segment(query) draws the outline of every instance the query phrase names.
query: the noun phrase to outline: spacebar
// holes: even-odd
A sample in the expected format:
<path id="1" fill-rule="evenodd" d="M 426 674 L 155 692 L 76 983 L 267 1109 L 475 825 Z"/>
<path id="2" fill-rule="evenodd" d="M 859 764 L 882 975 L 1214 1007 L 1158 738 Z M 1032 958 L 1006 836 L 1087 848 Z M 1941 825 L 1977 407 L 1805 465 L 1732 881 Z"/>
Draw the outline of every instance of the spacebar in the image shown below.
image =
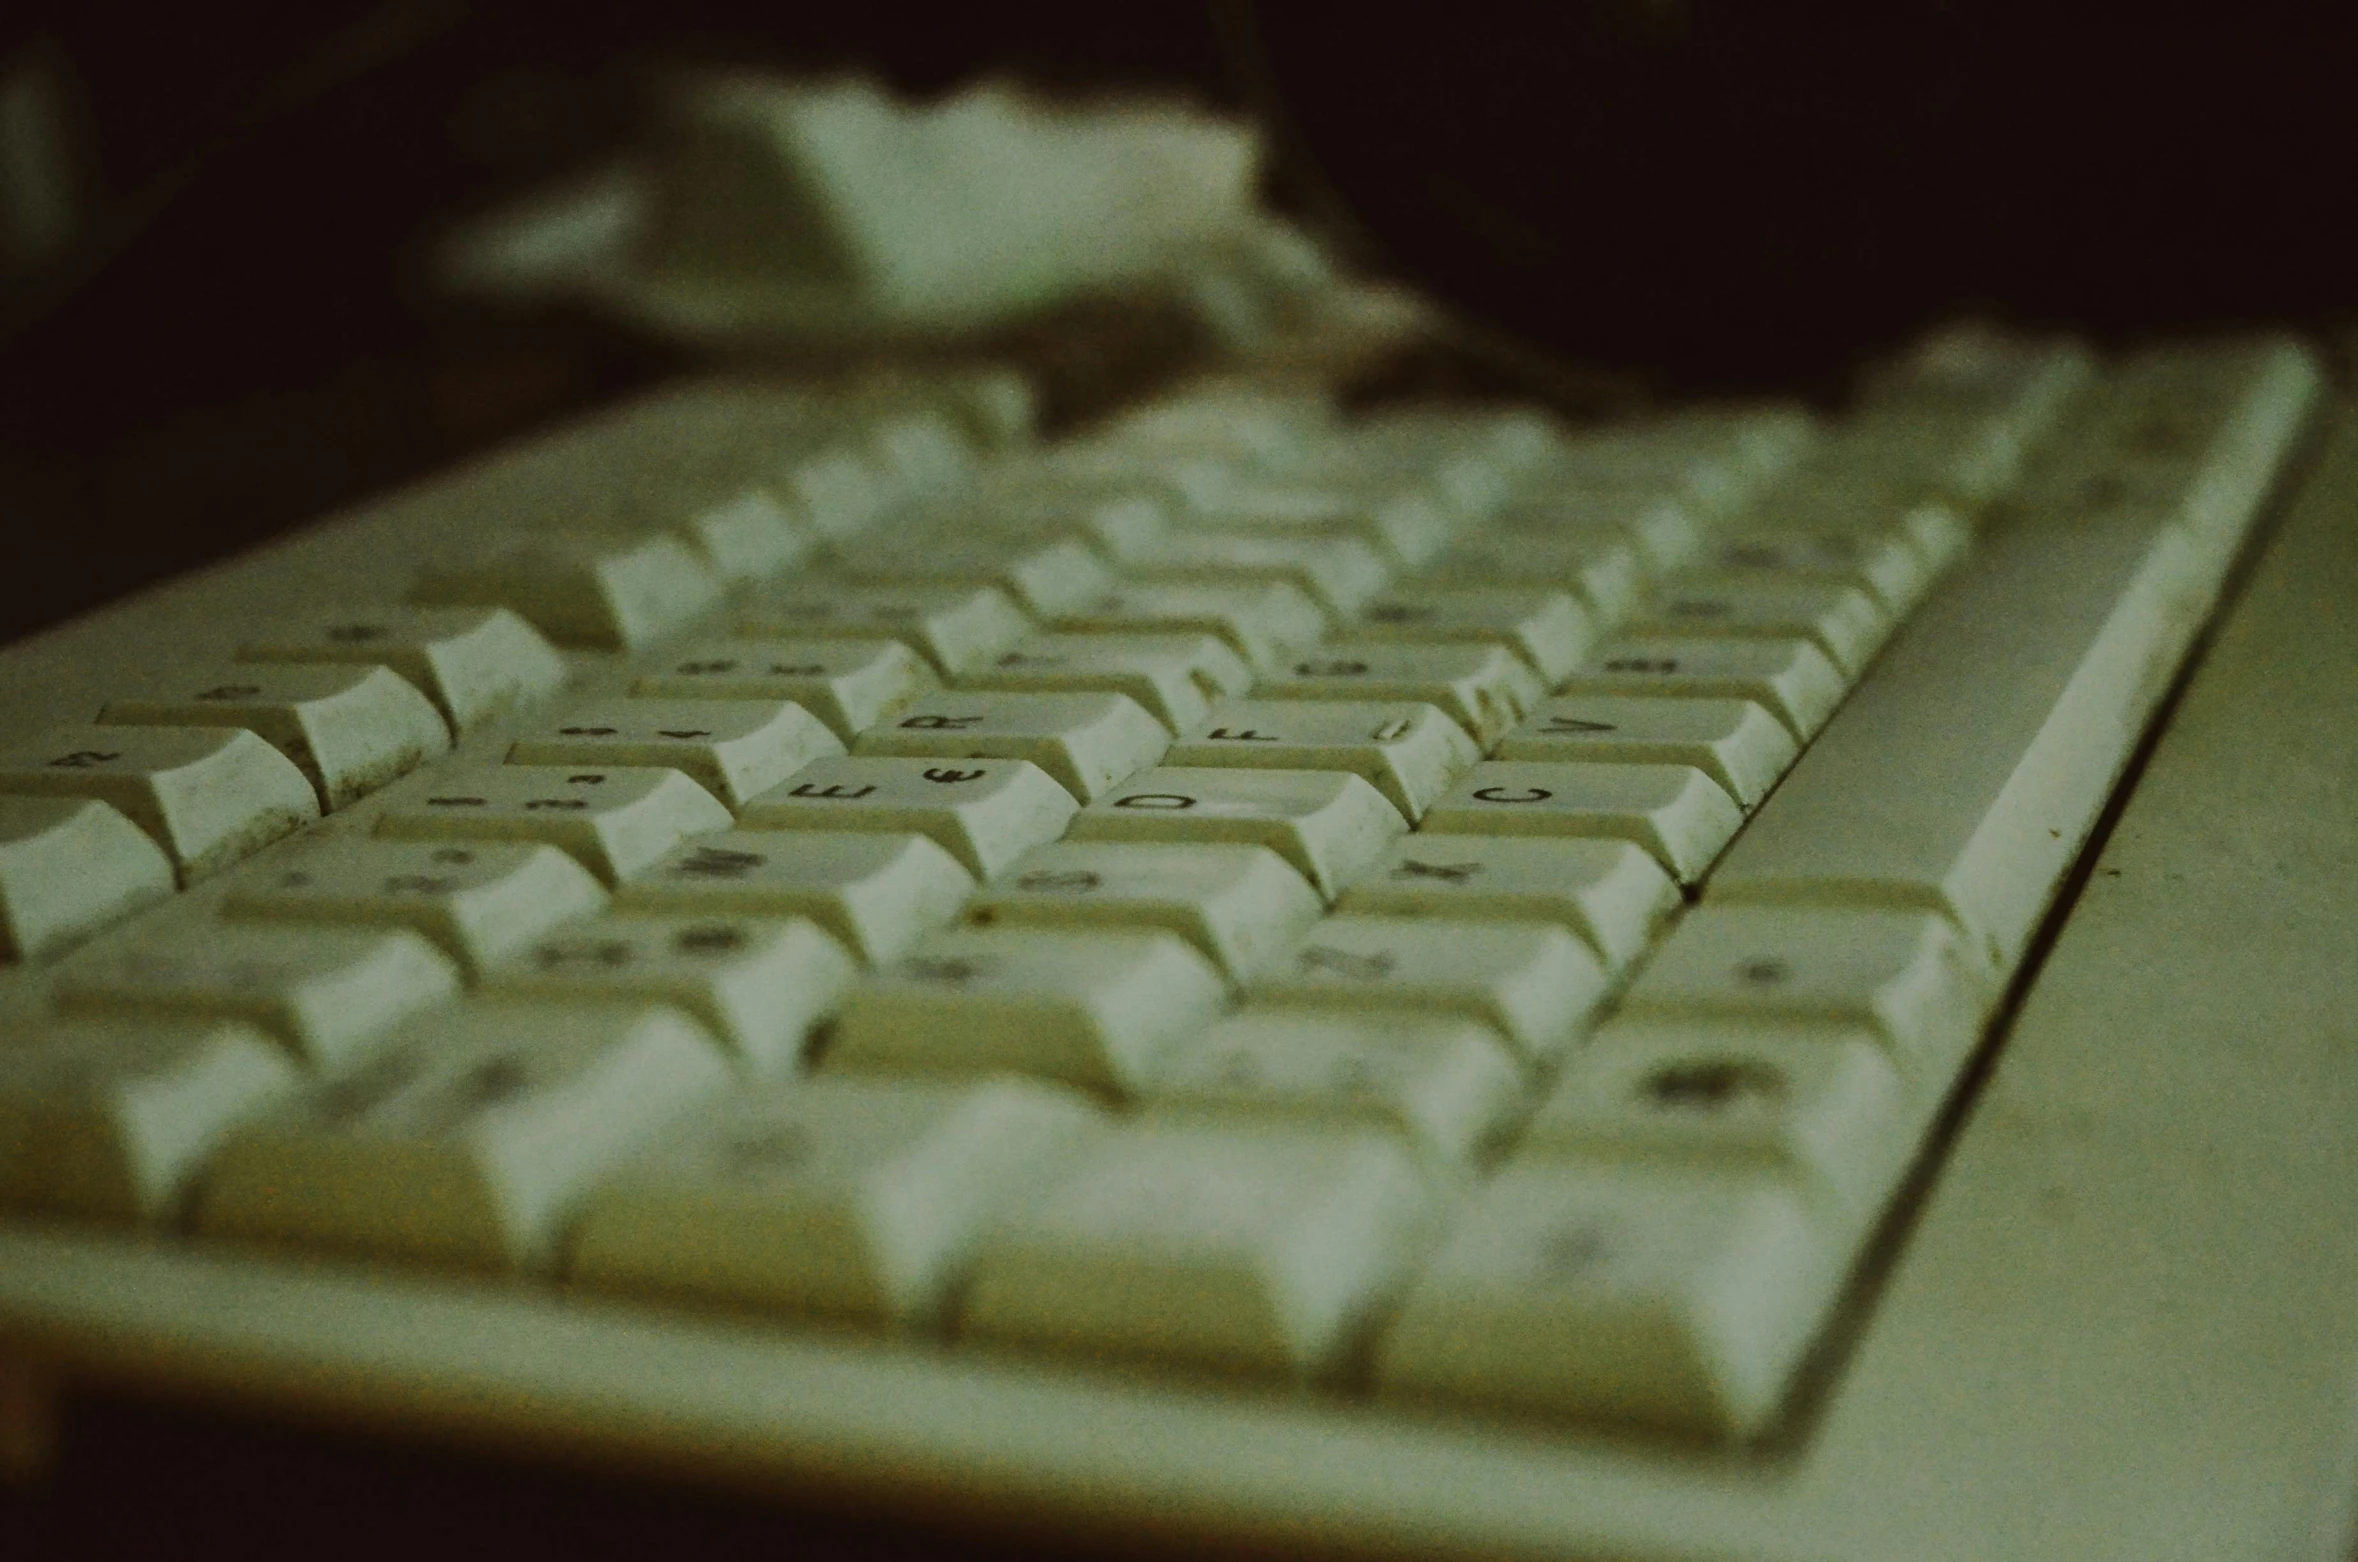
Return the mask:
<path id="1" fill-rule="evenodd" d="M 1724 857 L 1705 891 L 1711 903 L 1911 906 L 1950 916 L 1997 976 L 2011 972 L 2085 839 L 2210 603 L 2219 581 L 2179 530 L 2157 516 L 2086 519 L 2029 514 L 1999 525 L 1897 639 Z"/>

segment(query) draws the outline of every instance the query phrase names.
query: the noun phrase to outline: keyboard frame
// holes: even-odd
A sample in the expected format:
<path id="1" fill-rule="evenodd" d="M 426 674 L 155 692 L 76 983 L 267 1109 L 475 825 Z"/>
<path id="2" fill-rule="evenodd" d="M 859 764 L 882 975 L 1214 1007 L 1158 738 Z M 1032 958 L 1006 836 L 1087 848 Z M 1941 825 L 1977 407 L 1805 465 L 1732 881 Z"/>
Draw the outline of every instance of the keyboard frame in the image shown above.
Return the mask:
<path id="1" fill-rule="evenodd" d="M 1456 1412 L 1330 1400 L 843 1335 L 788 1323 L 621 1304 L 561 1289 L 223 1249 L 9 1217 L 0 1221 L 0 1369 L 236 1405 L 294 1418 L 773 1494 L 784 1500 L 1139 1544 L 1392 1556 L 2104 1559 L 2343 1557 L 2358 1510 L 2358 1109 L 2358 931 L 2336 872 L 2358 860 L 2358 782 L 2358 703 L 2347 616 L 2358 582 L 2358 411 L 2337 402 L 2323 411 L 2317 458 L 2255 530 L 2265 549 L 2162 731 L 2066 914 L 2053 916 L 1994 1062 L 1968 1076 L 1904 1232 L 1887 1232 L 1835 1372 L 1812 1383 L 1787 1430 L 1760 1449 L 1718 1453 Z M 456 541 L 471 523 L 435 489 L 392 498 L 0 652 L 0 730 L 18 730 L 126 688 L 155 654 L 226 657 L 253 622 L 349 581 L 401 579 L 424 542 Z M 360 831 L 418 775 L 319 827 Z M 510 728 L 498 723 L 458 751 L 496 757 Z M 0 971 L 0 1014 L 27 996 L 21 973 Z M 2273 775 L 2305 806 L 2269 809 Z"/>

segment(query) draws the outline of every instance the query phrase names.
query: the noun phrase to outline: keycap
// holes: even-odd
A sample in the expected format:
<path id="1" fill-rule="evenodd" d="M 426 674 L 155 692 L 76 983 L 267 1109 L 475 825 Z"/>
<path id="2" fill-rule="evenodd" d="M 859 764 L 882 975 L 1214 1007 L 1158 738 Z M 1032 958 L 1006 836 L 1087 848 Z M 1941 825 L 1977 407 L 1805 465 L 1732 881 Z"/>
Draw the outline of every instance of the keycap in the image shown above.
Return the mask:
<path id="1" fill-rule="evenodd" d="M 974 897 L 967 919 L 977 926 L 1019 926 L 1080 932 L 1103 927 L 1164 928 L 1185 938 L 1235 980 L 1251 975 L 1291 946 L 1323 912 L 1323 903 L 1298 872 L 1265 846 L 1209 843 L 1182 845 L 1071 841 L 1035 848 Z"/>
<path id="2" fill-rule="evenodd" d="M 1407 830 L 1399 811 L 1368 782 L 1351 772 L 1158 768 L 1132 778 L 1072 817 L 1067 834 L 1070 839 L 1183 843 L 1228 842 L 1266 846 L 1294 866 L 1328 902 L 1373 866 L 1391 840 Z"/>
<path id="3" fill-rule="evenodd" d="M 1409 1010 L 1461 1015 L 1494 1027 L 1523 1058 L 1541 1063 L 1561 1054 L 1608 988 L 1597 956 L 1562 927 L 1552 923 L 1338 914 L 1328 918 L 1249 988 L 1252 996 L 1263 1001 L 1381 1012 Z"/>
<path id="4" fill-rule="evenodd" d="M 1220 529 L 1294 539 L 1344 538 L 1361 540 L 1375 547 L 1386 564 L 1405 569 L 1426 568 L 1464 528 L 1466 521 L 1443 497 L 1418 485 L 1343 471 L 1310 472 L 1291 476 L 1243 478 L 1196 506 L 1199 519 Z"/>
<path id="5" fill-rule="evenodd" d="M 1027 539 L 981 532 L 970 528 L 947 528 L 921 533 L 897 527 L 888 533 L 842 546 L 835 552 L 833 565 L 849 582 L 889 585 L 999 586 L 1024 611 L 1042 619 L 1071 611 L 1111 588 L 1115 576 L 1090 545 L 1072 538 Z"/>
<path id="6" fill-rule="evenodd" d="M 1527 660 L 1549 687 L 1557 684 L 1578 665 L 1595 635 L 1591 617 L 1569 591 L 1540 588 L 1463 586 L 1423 586 L 1393 591 L 1374 600 L 1345 630 L 1351 638 L 1438 643 L 1469 642 L 1503 644 Z"/>
<path id="7" fill-rule="evenodd" d="M 1486 752 L 1542 698 L 1545 687 L 1528 664 L 1503 645 L 1470 642 L 1421 644 L 1337 638 L 1297 658 L 1259 683 L 1254 692 L 1259 698 L 1423 702 L 1439 707 L 1473 738 L 1478 748 Z"/>
<path id="8" fill-rule="evenodd" d="M 937 682 L 930 668 L 917 654 L 897 640 L 843 638 L 806 640 L 710 640 L 688 645 L 633 681 L 632 694 L 652 701 L 719 700 L 790 702 L 815 715 L 846 745 L 859 733 L 899 711 Z"/>
<path id="9" fill-rule="evenodd" d="M 1076 633 L 1154 633 L 1199 632 L 1217 635 L 1258 671 L 1273 670 L 1290 651 L 1315 643 L 1328 630 L 1325 615 L 1309 597 L 1287 581 L 1229 585 L 1141 581 L 1126 582 L 1086 603 L 1053 616 L 1050 627 Z"/>
<path id="10" fill-rule="evenodd" d="M 1042 770 L 1024 761 L 943 762 L 919 758 L 849 756 L 815 762 L 792 778 L 749 802 L 740 817 L 744 829 L 760 831 L 802 830 L 913 833 L 929 836 L 979 879 L 991 879 L 1023 853 L 1060 836 L 1077 808 L 1071 793 Z"/>
<path id="11" fill-rule="evenodd" d="M 1919 614 L 1842 715 L 1819 737 L 1729 857 L 1711 894 L 1730 903 L 1805 902 L 1922 908 L 1948 915 L 1991 969 L 2007 971 L 2030 940 L 2054 886 L 2078 852 L 2199 614 L 2187 600 L 2201 577 L 2183 535 L 2148 516 L 2027 515 L 1993 533 Z"/>
<path id="12" fill-rule="evenodd" d="M 1039 693 L 961 690 L 930 690 L 860 735 L 853 747 L 859 755 L 1026 761 L 1042 769 L 1084 804 L 1162 757 L 1171 740 L 1164 726 L 1128 695 L 1107 692 Z"/>
<path id="13" fill-rule="evenodd" d="M 556 925 L 596 911 L 606 901 L 606 890 L 575 859 L 552 845 L 440 842 L 336 837 L 303 842 L 234 878 L 221 904 L 226 916 L 276 922 L 408 927 L 431 940 L 472 976 Z"/>
<path id="14" fill-rule="evenodd" d="M 569 1273 L 582 1286 L 832 1317 L 899 1329 L 929 1331 L 940 1327 L 984 1237 L 1009 1209 L 1027 1200 L 1101 1129 L 1100 1115 L 1083 1097 L 1036 1081 L 1005 1079 L 966 1082 L 822 1077 L 788 1086 L 764 1086 L 724 1100 L 608 1180 L 587 1202 L 571 1239 Z"/>
<path id="15" fill-rule="evenodd" d="M 376 825 L 378 835 L 404 839 L 541 841 L 566 849 L 609 886 L 662 856 L 683 836 L 730 827 L 729 811 L 681 771 L 654 767 L 591 767 L 508 765 L 458 768 L 429 777 L 430 785 L 385 808 Z"/>
<path id="16" fill-rule="evenodd" d="M 161 1221 L 176 1214 L 192 1177 L 227 1132 L 292 1096 L 302 1075 L 283 1050 L 251 1027 L 234 1021 L 79 1018 L 43 1022 L 0 1048 L 0 1206 L 14 1205 L 124 1223 Z"/>
<path id="17" fill-rule="evenodd" d="M 1378 1390 L 1396 1396 L 1480 1403 L 1549 1416 L 1639 1423 L 1675 1432 L 1723 1437 L 1755 1434 L 1771 1421 L 1842 1280 L 1843 1256 L 1812 1224 L 1800 1194 L 1773 1181 L 1682 1171 L 1530 1161 L 1512 1164 L 1494 1176 L 1457 1219 L 1453 1233 L 1410 1288 L 1375 1355 Z"/>
<path id="18" fill-rule="evenodd" d="M 1480 542 L 1506 540 L 1539 545 L 1549 563 L 1587 560 L 1579 579 L 1572 581 L 1601 612 L 1615 617 L 1632 606 L 1649 576 L 1686 567 L 1701 547 L 1717 502 L 1699 499 L 1687 481 L 1698 469 L 1689 463 L 1663 475 L 1660 481 L 1603 482 L 1595 472 L 1553 476 L 1533 491 L 1527 487 L 1500 508 Z M 1530 578 L 1515 572 L 1518 555 L 1509 547 L 1485 554 L 1511 572 L 1502 578 Z M 1552 544 L 1559 540 L 1573 545 L 1558 551 Z"/>
<path id="19" fill-rule="evenodd" d="M 686 773 L 732 810 L 819 758 L 841 755 L 845 747 L 830 728 L 797 703 L 771 700 L 622 698 L 581 704 L 522 732 L 507 751 L 509 763 L 548 766 L 614 765 L 669 767 Z"/>
<path id="20" fill-rule="evenodd" d="M 0 959 L 25 960 L 60 949 L 147 904 L 171 894 L 176 884 L 171 862 L 150 837 L 110 804 L 87 798 L 0 797 Z"/>
<path id="21" fill-rule="evenodd" d="M 558 644 L 635 652 L 685 628 L 720 600 L 721 578 L 682 540 L 673 536 L 553 532 L 534 535 L 472 559 L 426 565 L 411 592 L 412 601 L 429 606 L 503 606 L 513 610 Z"/>
<path id="22" fill-rule="evenodd" d="M 1170 530 L 1173 515 L 1170 501 L 1153 491 L 1111 479 L 1102 483 L 1063 477 L 1049 469 L 1020 463 L 1002 463 L 980 472 L 975 487 L 945 500 L 937 524 L 971 526 L 990 535 L 1036 540 L 1065 537 L 1085 539 L 1105 560 L 1118 565 L 1129 560 Z"/>
<path id="23" fill-rule="evenodd" d="M 687 840 L 619 888 L 616 903 L 624 908 L 698 915 L 801 916 L 814 920 L 860 960 L 871 965 L 899 954 L 917 939 L 954 919 L 974 889 L 974 879 L 947 850 L 923 834 L 785 830 L 721 832 Z"/>
<path id="24" fill-rule="evenodd" d="M 845 1001 L 822 1064 L 830 1071 L 976 1075 L 1007 1071 L 1060 1081 L 1103 1095 L 1130 1098 L 1149 1080 L 1162 1054 L 1209 1025 L 1224 1001 L 1224 985 L 1214 966 L 1183 939 L 1167 932 L 1049 932 L 1023 928 L 960 928 L 936 934 L 856 987 Z"/>
<path id="25" fill-rule="evenodd" d="M 1029 637 L 958 678 L 959 688 L 1040 692 L 1099 690 L 1128 695 L 1151 713 L 1173 734 L 1199 723 L 1215 700 L 1248 692 L 1254 674 L 1233 649 L 1213 635 L 1048 634 Z"/>
<path id="26" fill-rule="evenodd" d="M 1848 685 L 1841 672 L 1814 643 L 1799 639 L 1671 637 L 1656 635 L 1608 641 L 1554 686 L 1559 696 L 1627 696 L 1750 700 L 1768 710 L 1801 742 L 1809 741 L 1844 698 Z"/>
<path id="27" fill-rule="evenodd" d="M 374 604 L 319 612 L 282 620 L 239 647 L 238 660 L 268 663 L 320 662 L 387 666 L 432 699 L 456 733 L 463 735 L 497 716 L 548 697 L 566 682 L 566 663 L 541 634 L 516 613 L 501 607 L 424 608 L 404 605 Z"/>
<path id="28" fill-rule="evenodd" d="M 914 651 L 945 677 L 967 672 L 1029 635 L 1032 623 L 1004 592 L 993 586 L 861 586 L 831 581 L 820 587 L 800 580 L 756 594 L 738 615 L 738 632 L 754 638 L 805 641 L 833 638 L 894 639 Z"/>
<path id="29" fill-rule="evenodd" d="M 1629 840 L 1647 849 L 1681 884 L 1698 881 L 1744 821 L 1736 804 L 1703 771 L 1683 765 L 1519 762 L 1480 763 L 1428 811 L 1422 826 L 1431 832 L 1449 834 L 1562 836 Z"/>
<path id="30" fill-rule="evenodd" d="M 1325 1124 L 1360 1123 L 1394 1132 L 1454 1177 L 1470 1172 L 1479 1153 L 1506 1132 L 1524 1109 L 1525 1072 L 1493 1029 L 1470 1020 L 1409 1012 L 1353 1013 L 1255 1005 L 1225 1018 L 1176 1054 L 1146 1092 L 1145 1105 L 1158 1112 L 1263 1117 Z"/>
<path id="31" fill-rule="evenodd" d="M 391 1040 L 375 1065 L 233 1135 L 222 1146 L 198 1193 L 196 1227 L 208 1236 L 313 1246 L 477 1270 L 552 1268 L 570 1212 L 605 1174 L 719 1093 L 730 1073 L 709 1037 L 680 1011 L 666 1006 L 476 1000 L 421 1015 Z"/>
<path id="32" fill-rule="evenodd" d="M 1436 1204 L 1408 1151 L 1387 1135 L 1232 1125 L 1150 1123 L 1110 1135 L 1082 1152 L 1053 1189 L 985 1238 L 959 1325 L 967 1337 L 1088 1356 L 1132 1358 L 1255 1376 L 1312 1380 L 1331 1376 L 1424 1242 Z"/>
<path id="33" fill-rule="evenodd" d="M 1706 774 L 1744 809 L 1754 808 L 1794 762 L 1799 750 L 1789 730 L 1758 703 L 1735 699 L 1571 695 L 1540 703 L 1527 721 L 1497 745 L 1498 760 L 1550 762 L 1609 762 L 1692 766 Z"/>
<path id="34" fill-rule="evenodd" d="M 67 1012 L 102 1016 L 245 1021 L 269 1033 L 312 1068 L 329 1075 L 345 1072 L 363 1062 L 400 1020 L 455 998 L 460 982 L 454 962 L 421 937 L 404 929 L 302 927 L 187 921 L 162 929 L 127 928 L 124 934 L 76 953 L 60 964 L 55 973 L 56 1002 Z"/>
<path id="35" fill-rule="evenodd" d="M 1843 674 L 1854 679 L 1889 636 L 1892 618 L 1868 592 L 1847 582 L 1772 578 L 1756 574 L 1712 575 L 1693 573 L 1673 578 L 1622 631 L 1631 643 L 1642 644 L 1657 636 L 1673 639 L 1702 636 L 1808 640 L 1820 648 Z"/>
<path id="36" fill-rule="evenodd" d="M 1912 1154 L 1923 1113 L 1873 1034 L 1834 1026 L 1768 1025 L 1723 1020 L 1676 1024 L 1618 1020 L 1599 1028 L 1525 1129 L 1518 1150 L 1526 1161 L 1556 1156 L 1582 1161 L 1701 1165 L 1783 1178 L 1803 1193 L 1829 1231 L 1859 1231 L 1880 1212 Z"/>
<path id="37" fill-rule="evenodd" d="M 1442 584 L 1464 587 L 1559 589 L 1577 594 L 1597 624 L 1618 624 L 1637 607 L 1648 573 L 1634 541 L 1614 531 L 1534 532 L 1504 529 L 1457 541 L 1434 565 L 1426 578 Z"/>
<path id="38" fill-rule="evenodd" d="M 170 855 L 184 884 L 203 877 L 320 817 L 316 790 L 292 762 L 260 738 L 240 728 L 173 728 L 89 725 L 61 727 L 0 752 L 0 794 L 90 797 L 111 805 L 143 830 Z"/>
<path id="39" fill-rule="evenodd" d="M 1877 530 L 1761 524 L 1733 528 L 1714 537 L 1702 550 L 1696 566 L 1709 575 L 1848 582 L 1869 592 L 1894 620 L 1909 613 L 1930 588 L 1936 570 L 1928 555 L 1913 542 L 1895 510 L 1888 526 Z"/>
<path id="40" fill-rule="evenodd" d="M 647 912 L 629 909 L 584 919 L 544 932 L 483 973 L 483 988 L 489 994 L 584 1001 L 671 1002 L 701 1021 L 745 1070 L 757 1077 L 780 1077 L 795 1069 L 809 1030 L 835 1007 L 856 971 L 850 956 L 814 923 L 803 919 L 770 920 L 739 915 Z"/>
<path id="41" fill-rule="evenodd" d="M 449 733 L 436 709 L 414 687 L 386 668 L 306 664 L 234 664 L 193 670 L 163 693 L 109 700 L 98 716 L 102 724 L 180 728 L 214 726 L 240 727 L 255 733 L 292 760 L 317 789 L 323 810 L 339 809 L 449 749 Z"/>
<path id="42" fill-rule="evenodd" d="M 732 584 L 769 579 L 808 559 L 825 541 L 825 533 L 800 518 L 765 487 L 753 486 L 710 503 L 696 505 L 675 527 L 719 578 Z"/>
<path id="43" fill-rule="evenodd" d="M 1165 762 L 1170 767 L 1326 769 L 1346 770 L 1366 778 L 1413 824 L 1441 792 L 1479 758 L 1479 750 L 1464 730 L 1433 705 L 1416 702 L 1254 699 L 1222 701 L 1199 725 L 1172 745 Z"/>
<path id="44" fill-rule="evenodd" d="M 1417 833 L 1394 842 L 1380 865 L 1343 894 L 1337 905 L 1343 911 L 1399 916 L 1550 921 L 1564 925 L 1585 941 L 1612 974 L 1624 970 L 1682 901 L 1678 885 L 1644 848 L 1630 841 Z"/>
<path id="45" fill-rule="evenodd" d="M 1979 1041 L 1981 1021 L 1995 1000 L 1994 988 L 1953 925 L 1936 914 L 1903 909 L 1716 906 L 1707 903 L 1675 929 L 1622 998 L 1621 1013 L 1631 1019 L 1691 1020 L 1700 1017 L 1825 1021 L 1859 1025 L 1880 1035 L 1910 1077 L 1944 1087 Z"/>
<path id="46" fill-rule="evenodd" d="M 1389 584 L 1393 569 L 1372 544 L 1356 536 L 1290 537 L 1237 529 L 1213 529 L 1197 526 L 1165 535 L 1124 564 L 1125 579 L 1249 583 L 1279 579 L 1294 584 L 1336 617 L 1349 617 Z"/>

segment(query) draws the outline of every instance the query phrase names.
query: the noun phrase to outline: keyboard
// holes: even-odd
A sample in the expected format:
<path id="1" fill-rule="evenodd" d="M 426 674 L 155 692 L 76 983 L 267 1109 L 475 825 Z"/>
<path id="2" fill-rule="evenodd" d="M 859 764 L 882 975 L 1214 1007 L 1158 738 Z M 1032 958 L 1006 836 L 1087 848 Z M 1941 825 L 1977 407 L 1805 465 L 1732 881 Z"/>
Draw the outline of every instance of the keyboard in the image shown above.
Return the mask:
<path id="1" fill-rule="evenodd" d="M 0 1355 L 39 1381 L 125 1382 L 438 1439 L 652 1469 L 829 1504 L 1117 1543 L 1350 1554 L 1983 1558 L 2340 1555 L 2352 1496 L 2348 1014 L 2348 770 L 2351 438 L 2307 347 L 2266 336 L 2099 355 L 2076 342 L 1959 327 L 1867 371 L 1845 406 L 1709 405 L 1590 425 L 1494 400 L 1340 404 L 1329 386 L 1249 372 L 1178 384 L 1047 437 L 1021 375 L 982 367 L 680 383 L 0 652 Z"/>

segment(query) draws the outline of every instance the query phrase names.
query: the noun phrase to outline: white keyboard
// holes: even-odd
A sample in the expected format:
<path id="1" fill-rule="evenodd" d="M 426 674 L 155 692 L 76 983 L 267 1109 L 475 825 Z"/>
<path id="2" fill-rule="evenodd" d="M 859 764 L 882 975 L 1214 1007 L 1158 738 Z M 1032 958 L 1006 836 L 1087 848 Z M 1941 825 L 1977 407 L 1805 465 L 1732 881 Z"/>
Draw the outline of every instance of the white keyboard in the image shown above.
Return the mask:
<path id="1" fill-rule="evenodd" d="M 334 1415 L 927 1509 L 1027 1518 L 1076 1535 L 1469 1555 L 2114 1556 L 2042 1528 L 1959 1532 L 1889 1464 L 1946 1413 L 1867 1342 L 1938 1358 L 1941 1311 L 1905 1285 L 1930 1190 L 1985 1185 L 1946 1157 L 2002 1156 L 2004 1122 L 1957 1131 L 1994 1034 L 2054 934 L 2050 915 L 2254 528 L 2326 414 L 2314 359 L 2278 338 L 2097 357 L 2072 343 L 1952 331 L 1868 376 L 1846 410 L 1721 406 L 1590 428 L 1510 405 L 1402 405 L 1351 415 L 1297 385 L 1186 386 L 1050 442 L 1033 435 L 1023 383 L 986 370 L 829 386 L 689 383 L 0 654 L 0 1366 L 195 1386 Z M 1989 1196 L 1982 1222 L 2048 1218 Z"/>

